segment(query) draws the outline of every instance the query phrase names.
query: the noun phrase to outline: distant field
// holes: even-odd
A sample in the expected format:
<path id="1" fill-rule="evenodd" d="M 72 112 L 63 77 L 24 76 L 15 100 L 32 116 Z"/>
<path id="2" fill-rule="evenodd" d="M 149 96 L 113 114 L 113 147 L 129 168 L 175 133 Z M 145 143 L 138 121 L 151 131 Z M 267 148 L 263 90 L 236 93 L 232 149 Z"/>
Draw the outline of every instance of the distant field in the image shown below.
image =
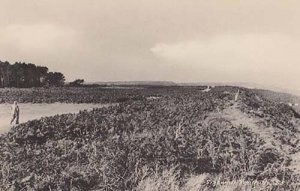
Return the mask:
<path id="1" fill-rule="evenodd" d="M 30 88 L 26 89 L 8 88 L 0 88 L 0 103 L 12 103 L 13 101 L 17 101 L 21 103 L 53 103 L 57 102 L 70 103 L 117 103 L 132 100 L 140 100 L 144 99 L 149 96 L 165 95 L 165 96 L 180 92 L 184 92 L 188 93 L 190 91 L 205 89 L 205 87 L 172 87 L 150 86 L 144 86 L 132 87 L 124 86 L 124 88 L 116 87 L 118 88 L 110 87 L 80 87 L 74 88 L 70 87 L 54 88 Z"/>

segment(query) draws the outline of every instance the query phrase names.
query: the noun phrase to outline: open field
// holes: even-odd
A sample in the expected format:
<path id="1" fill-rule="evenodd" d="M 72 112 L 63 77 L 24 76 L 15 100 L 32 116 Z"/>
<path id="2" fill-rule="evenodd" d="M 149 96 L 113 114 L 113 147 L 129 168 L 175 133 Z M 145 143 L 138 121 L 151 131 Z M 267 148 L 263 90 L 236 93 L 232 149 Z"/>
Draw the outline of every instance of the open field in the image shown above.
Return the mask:
<path id="1" fill-rule="evenodd" d="M 297 164 L 300 149 L 299 114 L 286 104 L 276 102 L 258 94 L 252 90 L 234 87 L 216 87 L 207 92 L 201 92 L 206 87 L 147 87 L 142 89 L 104 89 L 98 88 L 34 89 L 5 89 L 0 91 L 1 102 L 9 102 L 17 99 L 21 102 L 54 102 L 58 101 L 79 103 L 120 103 L 116 105 L 94 109 L 90 111 L 82 111 L 77 114 L 64 114 L 31 121 L 14 128 L 0 137 L 0 190 L 131 190 L 267 190 L 297 190 L 294 184 L 299 182 L 299 176 L 300 172 Z M 233 184 L 221 185 L 224 181 L 256 181 L 260 183 L 254 185 L 240 184 Z M 239 88 L 240 92 L 238 100 L 234 101 L 235 94 Z"/>
<path id="2" fill-rule="evenodd" d="M 134 88 L 126 87 L 122 89 L 118 87 L 117 88 L 99 87 L 92 88 L 78 87 L 62 87 L 60 88 L 39 88 L 19 89 L 15 88 L 11 89 L 9 88 L 0 89 L 0 103 L 12 103 L 13 101 L 17 101 L 21 103 L 53 103 L 57 102 L 70 103 L 111 103 L 122 102 L 130 100 L 141 100 L 145 98 L 145 96 L 165 95 L 172 94 L 172 92 L 185 91 L 186 88 L 180 87 L 173 87 L 175 88 L 167 87 L 156 87 Z"/>

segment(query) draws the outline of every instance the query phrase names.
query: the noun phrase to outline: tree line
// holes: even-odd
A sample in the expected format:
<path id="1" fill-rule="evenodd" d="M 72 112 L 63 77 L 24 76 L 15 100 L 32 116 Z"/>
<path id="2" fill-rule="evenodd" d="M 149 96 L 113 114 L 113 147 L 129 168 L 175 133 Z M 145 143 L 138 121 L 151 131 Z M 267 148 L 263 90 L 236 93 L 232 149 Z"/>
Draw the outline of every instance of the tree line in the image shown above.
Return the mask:
<path id="1" fill-rule="evenodd" d="M 11 64 L 6 61 L 4 62 L 0 61 L 0 88 L 8 87 L 25 88 L 35 87 L 52 86 L 63 86 L 65 81 L 65 77 L 62 73 L 58 72 L 49 72 L 47 67 L 41 66 L 36 66 L 35 64 L 27 63 L 29 64 L 18 62 Z"/>

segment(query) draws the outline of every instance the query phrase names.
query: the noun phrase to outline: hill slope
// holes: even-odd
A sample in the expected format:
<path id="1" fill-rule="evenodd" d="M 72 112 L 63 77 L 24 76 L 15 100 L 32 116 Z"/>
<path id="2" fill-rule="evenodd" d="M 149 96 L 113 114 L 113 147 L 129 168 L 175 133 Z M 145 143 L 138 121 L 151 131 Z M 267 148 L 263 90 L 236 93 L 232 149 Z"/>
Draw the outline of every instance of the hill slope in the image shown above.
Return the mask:
<path id="1" fill-rule="evenodd" d="M 241 92 L 238 101 L 234 102 L 234 96 L 238 88 L 232 87 L 217 87 L 205 93 L 196 88 L 176 89 L 159 92 L 154 99 L 150 97 L 134 101 L 128 101 L 112 107 L 98 109 L 88 112 L 84 111 L 77 114 L 70 114 L 51 117 L 33 121 L 17 126 L 0 138 L 0 168 L 2 168 L 0 189 L 6 189 L 19 190 L 24 188 L 38 190 L 190 190 L 194 189 L 209 190 L 224 190 L 224 186 L 207 183 L 219 180 L 225 181 L 240 180 L 254 180 L 261 181 L 265 180 L 271 184 L 275 181 L 284 181 L 284 184 L 271 187 L 285 189 L 292 189 L 291 183 L 297 179 L 298 170 L 295 164 L 299 151 L 299 117 L 291 107 L 268 100 L 249 89 L 239 88 Z M 245 185 L 234 185 L 232 189 L 246 190 Z M 264 190 L 267 188 L 257 184 L 255 190 Z"/>

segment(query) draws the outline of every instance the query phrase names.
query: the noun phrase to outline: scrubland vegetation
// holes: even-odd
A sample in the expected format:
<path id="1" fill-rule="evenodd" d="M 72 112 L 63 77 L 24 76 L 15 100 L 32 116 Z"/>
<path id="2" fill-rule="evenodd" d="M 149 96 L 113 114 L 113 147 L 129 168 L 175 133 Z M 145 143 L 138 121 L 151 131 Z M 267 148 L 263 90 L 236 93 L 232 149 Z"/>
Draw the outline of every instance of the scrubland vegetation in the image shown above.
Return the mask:
<path id="1" fill-rule="evenodd" d="M 15 100 L 22 103 L 53 103 L 57 102 L 72 103 L 109 103 L 122 102 L 130 100 L 142 99 L 141 93 L 134 90 L 128 91 L 129 90 L 117 89 L 94 88 L 74 87 L 62 87 L 58 88 L 41 88 L 19 89 L 15 88 L 11 89 L 0 89 L 0 103 L 11 103 Z"/>
<path id="2" fill-rule="evenodd" d="M 28 122 L 15 127 L 0 137 L 0 190 L 158 190 L 293 190 L 297 190 L 295 185 L 299 180 L 299 173 L 289 167 L 293 159 L 292 154 L 299 152 L 299 115 L 289 106 L 271 101 L 257 94 L 251 90 L 239 88 L 241 93 L 237 102 L 233 101 L 238 88 L 234 87 L 217 87 L 208 92 L 204 93 L 201 87 L 165 87 L 163 88 L 123 89 L 79 88 L 11 90 L 6 89 L 0 91 L 1 102 L 8 102 L 12 100 L 14 95 L 22 102 L 82 102 L 91 103 L 118 102 L 119 104 L 105 108 L 94 109 L 90 111 L 83 111 L 78 114 L 67 114 L 44 118 Z M 265 184 L 250 185 L 242 184 L 223 185 L 214 183 L 225 181 L 252 181 L 265 182 Z M 243 122 L 233 122 L 231 114 L 226 114 L 230 109 L 250 120 Z M 264 135 L 268 131 L 273 133 Z"/>

